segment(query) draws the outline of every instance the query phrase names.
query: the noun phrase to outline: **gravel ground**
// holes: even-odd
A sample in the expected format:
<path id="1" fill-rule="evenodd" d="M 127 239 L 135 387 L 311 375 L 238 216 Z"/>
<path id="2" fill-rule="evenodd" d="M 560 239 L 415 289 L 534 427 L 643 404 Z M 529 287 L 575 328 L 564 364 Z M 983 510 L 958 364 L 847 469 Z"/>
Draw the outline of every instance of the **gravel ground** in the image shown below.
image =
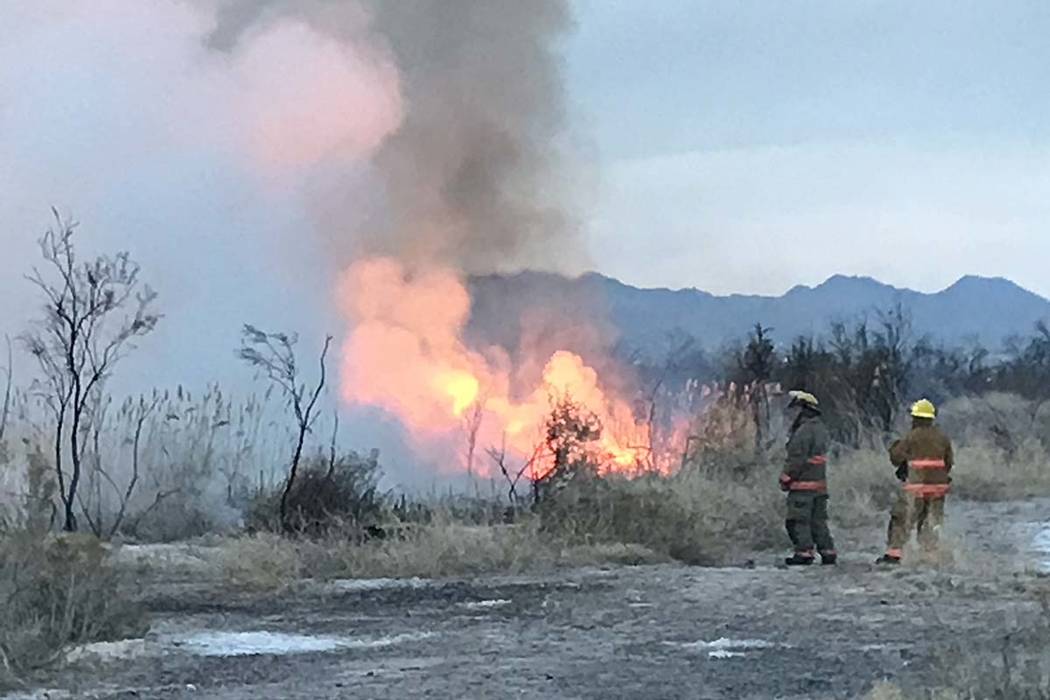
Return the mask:
<path id="1" fill-rule="evenodd" d="M 383 580 L 303 584 L 277 597 L 236 596 L 206 583 L 158 578 L 143 589 L 155 623 L 147 639 L 79 649 L 64 668 L 33 680 L 37 688 L 7 698 L 212 698 L 230 700 L 273 698 L 620 698 L 837 698 L 862 696 L 879 679 L 920 686 L 936 680 L 939 652 L 950 640 L 992 645 L 1007 632 L 1040 615 L 1036 594 L 1050 583 L 1039 571 L 1041 538 L 1050 519 L 1050 501 L 1000 504 L 951 503 L 945 547 L 952 561 L 913 563 L 889 572 L 872 566 L 881 532 L 843 537 L 847 545 L 841 566 L 786 571 L 772 552 L 733 568 L 700 568 L 671 565 L 575 570 L 530 577 L 489 576 L 462 581 Z"/>

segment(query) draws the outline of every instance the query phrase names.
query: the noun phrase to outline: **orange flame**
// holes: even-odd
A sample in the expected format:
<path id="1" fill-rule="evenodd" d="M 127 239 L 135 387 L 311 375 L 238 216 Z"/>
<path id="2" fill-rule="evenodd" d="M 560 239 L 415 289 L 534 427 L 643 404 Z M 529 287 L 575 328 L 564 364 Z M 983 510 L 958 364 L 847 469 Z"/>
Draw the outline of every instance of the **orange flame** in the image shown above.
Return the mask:
<path id="1" fill-rule="evenodd" d="M 598 445 L 610 470 L 635 470 L 650 462 L 648 425 L 637 420 L 628 401 L 606 392 L 595 370 L 574 353 L 559 350 L 546 360 L 541 378 L 531 390 L 513 396 L 509 357 L 501 349 L 488 349 L 481 353 L 467 347 L 461 336 L 470 312 L 470 296 L 456 272 L 443 268 L 408 271 L 401 262 L 386 257 L 360 261 L 347 270 L 339 291 L 340 303 L 353 328 L 343 348 L 342 397 L 349 403 L 379 406 L 396 415 L 418 441 L 455 437 L 470 416 L 477 416 L 476 449 L 503 444 L 519 456 L 531 455 L 543 440 L 552 397 L 567 396 L 596 415 L 604 427 Z M 464 465 L 450 465 L 450 471 L 461 471 Z M 485 465 L 478 465 L 478 472 L 486 475 Z"/>

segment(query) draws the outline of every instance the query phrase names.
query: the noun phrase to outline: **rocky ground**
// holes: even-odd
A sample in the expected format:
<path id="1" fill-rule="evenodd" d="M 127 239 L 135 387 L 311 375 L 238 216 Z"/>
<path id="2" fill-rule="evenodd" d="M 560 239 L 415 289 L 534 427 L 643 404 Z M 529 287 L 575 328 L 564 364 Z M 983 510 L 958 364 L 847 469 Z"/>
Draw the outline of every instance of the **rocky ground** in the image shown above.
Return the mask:
<path id="1" fill-rule="evenodd" d="M 729 568 L 697 568 L 674 565 L 577 570 L 532 577 L 484 577 L 465 581 L 379 580 L 305 583 L 278 596 L 236 596 L 195 575 L 180 550 L 129 550 L 122 556 L 155 558 L 166 551 L 172 558 L 143 583 L 143 599 L 152 611 L 153 629 L 147 639 L 78 649 L 64 668 L 30 680 L 32 687 L 7 698 L 212 698 L 228 700 L 275 698 L 506 698 L 837 698 L 862 696 L 881 678 L 916 687 L 939 682 L 945 645 L 959 640 L 992 648 L 1000 637 L 1042 615 L 1037 596 L 1050 582 L 1039 570 L 1050 561 L 1050 501 L 1007 504 L 951 503 L 943 561 L 910 563 L 895 571 L 876 570 L 870 563 L 879 552 L 880 532 L 843 536 L 846 551 L 841 566 L 785 571 L 771 552 Z"/>

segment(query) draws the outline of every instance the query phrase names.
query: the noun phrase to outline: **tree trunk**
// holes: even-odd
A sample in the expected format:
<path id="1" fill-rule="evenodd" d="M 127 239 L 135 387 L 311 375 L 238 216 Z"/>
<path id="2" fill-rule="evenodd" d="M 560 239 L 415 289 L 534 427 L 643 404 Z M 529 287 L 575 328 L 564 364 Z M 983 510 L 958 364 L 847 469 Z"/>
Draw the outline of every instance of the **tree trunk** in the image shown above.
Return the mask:
<path id="1" fill-rule="evenodd" d="M 74 505 L 81 474 L 81 462 L 79 454 L 79 440 L 77 436 L 78 420 L 75 415 L 70 435 L 72 470 L 69 483 L 68 496 L 65 500 L 65 523 L 63 529 L 67 532 L 76 532 L 78 528 L 77 520 L 74 510 Z"/>
<path id="2" fill-rule="evenodd" d="M 279 511 L 279 515 L 282 526 L 286 531 L 291 530 L 290 524 L 287 519 L 287 502 L 296 477 L 305 439 L 307 425 L 301 425 L 298 436 L 296 447 L 293 456 L 290 468 L 289 475 L 282 494 Z"/>
<path id="3" fill-rule="evenodd" d="M 75 512 L 75 491 L 71 488 L 67 488 L 63 464 L 63 449 L 65 422 L 65 408 L 62 408 L 56 422 L 54 450 L 55 467 L 59 489 L 59 495 L 63 508 L 63 531 L 74 532 L 77 528 L 77 522 Z"/>
<path id="4" fill-rule="evenodd" d="M 64 528 L 67 532 L 75 532 L 78 528 L 76 517 L 73 508 L 79 486 L 81 471 L 80 425 L 83 411 L 79 379 L 75 378 L 74 382 L 76 389 L 73 397 L 72 420 L 70 427 L 70 439 L 72 470 L 70 477 L 68 496 L 66 507 L 66 520 Z"/>

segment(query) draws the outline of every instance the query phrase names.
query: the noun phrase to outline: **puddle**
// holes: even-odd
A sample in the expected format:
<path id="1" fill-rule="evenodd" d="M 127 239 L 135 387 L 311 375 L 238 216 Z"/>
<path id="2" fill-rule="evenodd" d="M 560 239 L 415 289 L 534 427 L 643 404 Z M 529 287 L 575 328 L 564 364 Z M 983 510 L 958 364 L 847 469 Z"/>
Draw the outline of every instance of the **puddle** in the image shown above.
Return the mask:
<path id="1" fill-rule="evenodd" d="M 434 581 L 428 579 L 416 578 L 399 579 L 395 578 L 374 578 L 370 579 L 343 579 L 332 581 L 330 587 L 340 591 L 372 591 L 394 589 L 417 589 L 435 585 Z"/>
<path id="2" fill-rule="evenodd" d="M 110 548 L 117 561 L 123 564 L 134 566 L 149 566 L 179 568 L 196 570 L 208 568 L 209 563 L 201 554 L 201 550 L 182 545 L 160 544 L 126 544 Z"/>
<path id="3" fill-rule="evenodd" d="M 207 631 L 172 639 L 172 644 L 180 649 L 199 656 L 216 657 L 267 655 L 276 656 L 309 653 L 320 653 L 351 649 L 368 649 L 383 648 L 428 638 L 433 635 L 426 633 L 417 633 L 368 638 L 358 638 L 331 636 L 316 636 L 260 631 L 238 632 Z"/>
<path id="4" fill-rule="evenodd" d="M 506 599 L 494 599 L 462 603 L 459 605 L 464 608 L 472 610 L 489 609 L 503 607 L 511 604 L 511 601 Z"/>
<path id="5" fill-rule="evenodd" d="M 112 642 L 99 642 L 81 645 L 70 649 L 66 655 L 66 660 L 71 663 L 75 663 L 86 660 L 105 662 L 146 656 L 148 652 L 145 639 L 129 639 Z"/>
<path id="6" fill-rule="evenodd" d="M 681 648 L 692 651 L 707 651 L 708 658 L 719 659 L 724 659 L 744 657 L 746 651 L 766 649 L 774 647 L 778 645 L 762 640 L 721 638 L 711 641 L 698 641 L 694 642 L 673 644 Z"/>
<path id="7" fill-rule="evenodd" d="M 1044 524 L 1036 534 L 1032 541 L 1032 548 L 1037 557 L 1036 566 L 1040 571 L 1050 573 L 1050 524 Z"/>

